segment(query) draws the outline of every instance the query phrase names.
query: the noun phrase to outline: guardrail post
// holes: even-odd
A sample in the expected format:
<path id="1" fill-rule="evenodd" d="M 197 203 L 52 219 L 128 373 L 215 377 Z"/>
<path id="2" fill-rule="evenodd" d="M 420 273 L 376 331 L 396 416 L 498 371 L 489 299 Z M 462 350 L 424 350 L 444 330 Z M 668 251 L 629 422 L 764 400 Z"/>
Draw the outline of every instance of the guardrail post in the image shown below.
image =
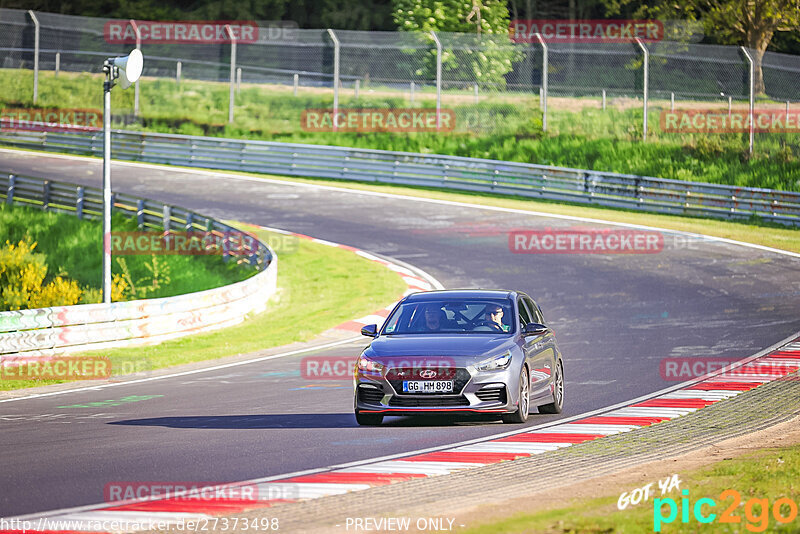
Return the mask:
<path id="1" fill-rule="evenodd" d="M 85 188 L 81 186 L 78 186 L 76 196 L 76 210 L 77 218 L 81 220 L 83 219 L 84 201 L 85 192 Z"/>
<path id="2" fill-rule="evenodd" d="M 163 207 L 162 218 L 162 224 L 164 232 L 169 232 L 170 228 L 171 216 L 171 207 L 165 204 Z"/>
<path id="3" fill-rule="evenodd" d="M 340 43 L 333 30 L 327 28 L 327 32 L 334 44 L 334 62 L 333 85 L 334 94 L 333 109 L 333 130 L 336 130 L 338 125 L 338 110 L 339 94 L 340 72 Z"/>
<path id="4" fill-rule="evenodd" d="M 742 45 L 741 49 L 749 64 L 749 120 L 750 124 L 749 131 L 749 152 L 751 156 L 754 151 L 754 80 L 755 75 L 753 59 L 747 49 Z"/>
<path id="5" fill-rule="evenodd" d="M 442 67 L 442 48 L 441 43 L 436 34 L 432 29 L 431 34 L 434 40 L 436 48 L 436 105 L 437 129 L 439 129 L 440 125 L 441 95 Z"/>
<path id="6" fill-rule="evenodd" d="M 649 69 L 649 51 L 641 39 L 637 37 L 636 41 L 643 53 L 643 140 L 647 140 L 647 129 L 648 125 L 647 121 L 648 107 L 648 91 Z"/>
<path id="7" fill-rule="evenodd" d="M 9 205 L 13 204 L 13 200 L 15 192 L 16 178 L 13 174 L 9 174 L 9 184 L 7 192 L 7 196 L 6 203 Z"/>
<path id="8" fill-rule="evenodd" d="M 193 218 L 194 214 L 190 211 L 187 215 L 185 224 L 184 229 L 188 232 L 192 230 L 193 222 Z"/>
<path id="9" fill-rule="evenodd" d="M 43 182 L 43 197 L 42 210 L 45 211 L 48 209 L 49 205 L 51 189 L 51 183 L 48 179 Z"/>
<path id="10" fill-rule="evenodd" d="M 144 229 L 144 222 L 145 224 L 144 216 L 145 202 L 142 198 L 137 201 L 137 224 L 139 229 L 142 230 Z"/>
<path id="11" fill-rule="evenodd" d="M 58 77 L 58 76 L 60 69 L 60 52 L 55 53 L 55 62 L 54 77 Z"/>
<path id="12" fill-rule="evenodd" d="M 134 86 L 134 116 L 139 116 L 139 109 L 140 95 L 139 80 L 137 79 Z M 133 28 L 136 38 L 136 49 L 140 51 L 141 49 L 141 33 L 135 20 L 131 19 L 130 18 L 129 23 Z"/>
<path id="13" fill-rule="evenodd" d="M 36 104 L 38 99 L 38 89 L 39 67 L 40 34 L 40 25 L 38 19 L 33 11 L 29 9 L 28 13 L 34 24 L 34 75 L 33 98 L 33 104 Z"/>
<path id="14" fill-rule="evenodd" d="M 535 35 L 541 46 L 543 51 L 542 68 L 542 86 L 540 92 L 541 103 L 543 116 L 542 120 L 543 124 L 543 131 L 547 132 L 547 116 L 548 84 L 548 70 L 549 66 L 548 55 L 548 48 L 543 39 L 540 33 L 536 33 Z"/>
<path id="15" fill-rule="evenodd" d="M 231 27 L 228 23 L 225 28 L 231 40 L 230 78 L 229 101 L 229 118 L 228 116 L 229 123 L 233 123 L 234 119 L 234 109 L 235 95 L 234 97 L 235 86 L 236 56 L 237 40 Z"/>

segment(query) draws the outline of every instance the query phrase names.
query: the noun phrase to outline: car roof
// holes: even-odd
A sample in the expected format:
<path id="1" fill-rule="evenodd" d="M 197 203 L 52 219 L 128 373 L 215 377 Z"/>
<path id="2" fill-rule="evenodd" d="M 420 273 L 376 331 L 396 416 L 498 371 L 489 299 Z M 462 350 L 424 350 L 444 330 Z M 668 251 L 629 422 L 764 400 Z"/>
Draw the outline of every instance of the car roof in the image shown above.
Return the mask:
<path id="1" fill-rule="evenodd" d="M 462 289 L 453 289 L 451 290 L 439 290 L 415 293 L 406 297 L 406 302 L 417 302 L 448 299 L 479 298 L 509 299 L 515 296 L 518 292 L 507 290 Z"/>

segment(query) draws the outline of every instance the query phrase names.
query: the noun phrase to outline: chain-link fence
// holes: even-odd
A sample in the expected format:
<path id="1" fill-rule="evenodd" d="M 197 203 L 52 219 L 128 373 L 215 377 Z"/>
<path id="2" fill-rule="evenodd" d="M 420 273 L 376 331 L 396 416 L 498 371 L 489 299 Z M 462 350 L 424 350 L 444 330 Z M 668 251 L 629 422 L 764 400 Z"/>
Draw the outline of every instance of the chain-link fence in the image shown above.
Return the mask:
<path id="1" fill-rule="evenodd" d="M 507 35 L 309 30 L 276 31 L 275 27 L 263 22 L 252 40 L 210 39 L 180 42 L 146 36 L 140 46 L 145 58 L 143 78 L 159 81 L 160 101 L 178 103 L 206 96 L 209 122 L 225 124 L 225 117 L 247 129 L 247 119 L 259 115 L 257 97 L 237 101 L 240 88 L 259 87 L 272 121 L 267 129 L 276 134 L 308 131 L 300 116 L 308 108 L 415 108 L 449 110 L 455 118 L 454 132 L 504 133 L 526 136 L 541 135 L 542 129 L 564 134 L 589 127 L 629 138 L 656 140 L 693 133 L 692 127 L 682 132 L 664 128 L 664 112 L 674 110 L 725 109 L 731 116 L 744 108 L 752 121 L 752 106 L 795 111 L 800 101 L 800 57 L 767 52 L 762 56 L 739 47 L 661 41 L 590 43 L 513 42 Z M 109 39 L 109 24 L 128 31 L 143 23 L 5 9 L 0 9 L 0 68 L 33 70 L 32 103 L 37 104 L 40 74 L 49 83 L 61 73 L 101 73 L 104 58 L 127 54 L 134 45 Z M 785 131 L 770 138 L 764 128 L 723 130 L 719 132 L 741 141 L 746 149 L 752 137 L 763 150 L 773 146 L 800 153 L 798 135 Z M 578 125 L 585 109 L 619 111 L 590 125 Z M 199 94 L 201 82 L 231 83 L 237 91 Z M 153 119 L 167 114 L 166 110 L 138 106 L 120 111 Z M 334 130 L 342 118 L 333 113 Z M 280 104 L 266 97 L 280 97 Z M 437 119 L 435 132 L 443 127 Z"/>

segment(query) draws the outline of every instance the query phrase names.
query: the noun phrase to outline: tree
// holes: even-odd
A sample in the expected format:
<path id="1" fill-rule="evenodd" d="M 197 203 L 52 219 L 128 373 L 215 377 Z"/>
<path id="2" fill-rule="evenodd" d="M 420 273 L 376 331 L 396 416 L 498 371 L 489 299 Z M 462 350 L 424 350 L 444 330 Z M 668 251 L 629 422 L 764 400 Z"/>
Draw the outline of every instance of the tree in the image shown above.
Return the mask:
<path id="1" fill-rule="evenodd" d="M 763 57 L 776 31 L 788 31 L 800 29 L 800 0 L 683 0 L 679 2 L 668 0 L 657 0 L 652 6 L 643 6 L 635 13 L 639 16 L 651 16 L 664 19 L 679 18 L 690 21 L 702 20 L 707 35 L 712 35 L 719 43 L 743 45 L 754 51 L 755 83 L 755 92 L 761 94 L 765 92 L 762 64 Z M 634 0 L 613 0 L 608 3 L 614 6 L 611 11 L 631 3 Z"/>
<path id="2" fill-rule="evenodd" d="M 443 73 L 447 73 L 448 79 L 454 81 L 474 82 L 496 87 L 505 85 L 504 75 L 512 70 L 516 54 L 509 36 L 510 23 L 507 2 L 498 0 L 393 0 L 393 19 L 401 31 L 420 32 L 422 38 L 433 47 L 433 39 L 428 35 L 432 31 L 445 33 L 440 38 L 443 47 L 442 60 Z M 418 73 L 433 79 L 435 71 L 435 49 Z M 468 34 L 463 36 L 447 35 L 451 33 Z"/>

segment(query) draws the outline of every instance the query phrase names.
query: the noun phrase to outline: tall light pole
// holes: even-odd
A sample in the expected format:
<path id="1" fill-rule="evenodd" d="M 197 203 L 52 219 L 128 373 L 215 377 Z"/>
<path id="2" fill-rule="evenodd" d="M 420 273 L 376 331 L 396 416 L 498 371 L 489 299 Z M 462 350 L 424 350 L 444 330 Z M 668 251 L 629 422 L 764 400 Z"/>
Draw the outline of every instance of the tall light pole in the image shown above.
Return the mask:
<path id="1" fill-rule="evenodd" d="M 103 70 L 106 77 L 103 85 L 104 93 L 104 115 L 103 119 L 104 133 L 103 172 L 103 277 L 103 303 L 111 304 L 111 219 L 112 201 L 110 166 L 111 144 L 110 119 L 111 90 L 115 84 L 116 79 L 120 79 L 120 85 L 124 90 L 139 79 L 143 66 L 143 58 L 141 52 L 135 48 L 127 57 L 108 58 L 104 63 Z"/>

